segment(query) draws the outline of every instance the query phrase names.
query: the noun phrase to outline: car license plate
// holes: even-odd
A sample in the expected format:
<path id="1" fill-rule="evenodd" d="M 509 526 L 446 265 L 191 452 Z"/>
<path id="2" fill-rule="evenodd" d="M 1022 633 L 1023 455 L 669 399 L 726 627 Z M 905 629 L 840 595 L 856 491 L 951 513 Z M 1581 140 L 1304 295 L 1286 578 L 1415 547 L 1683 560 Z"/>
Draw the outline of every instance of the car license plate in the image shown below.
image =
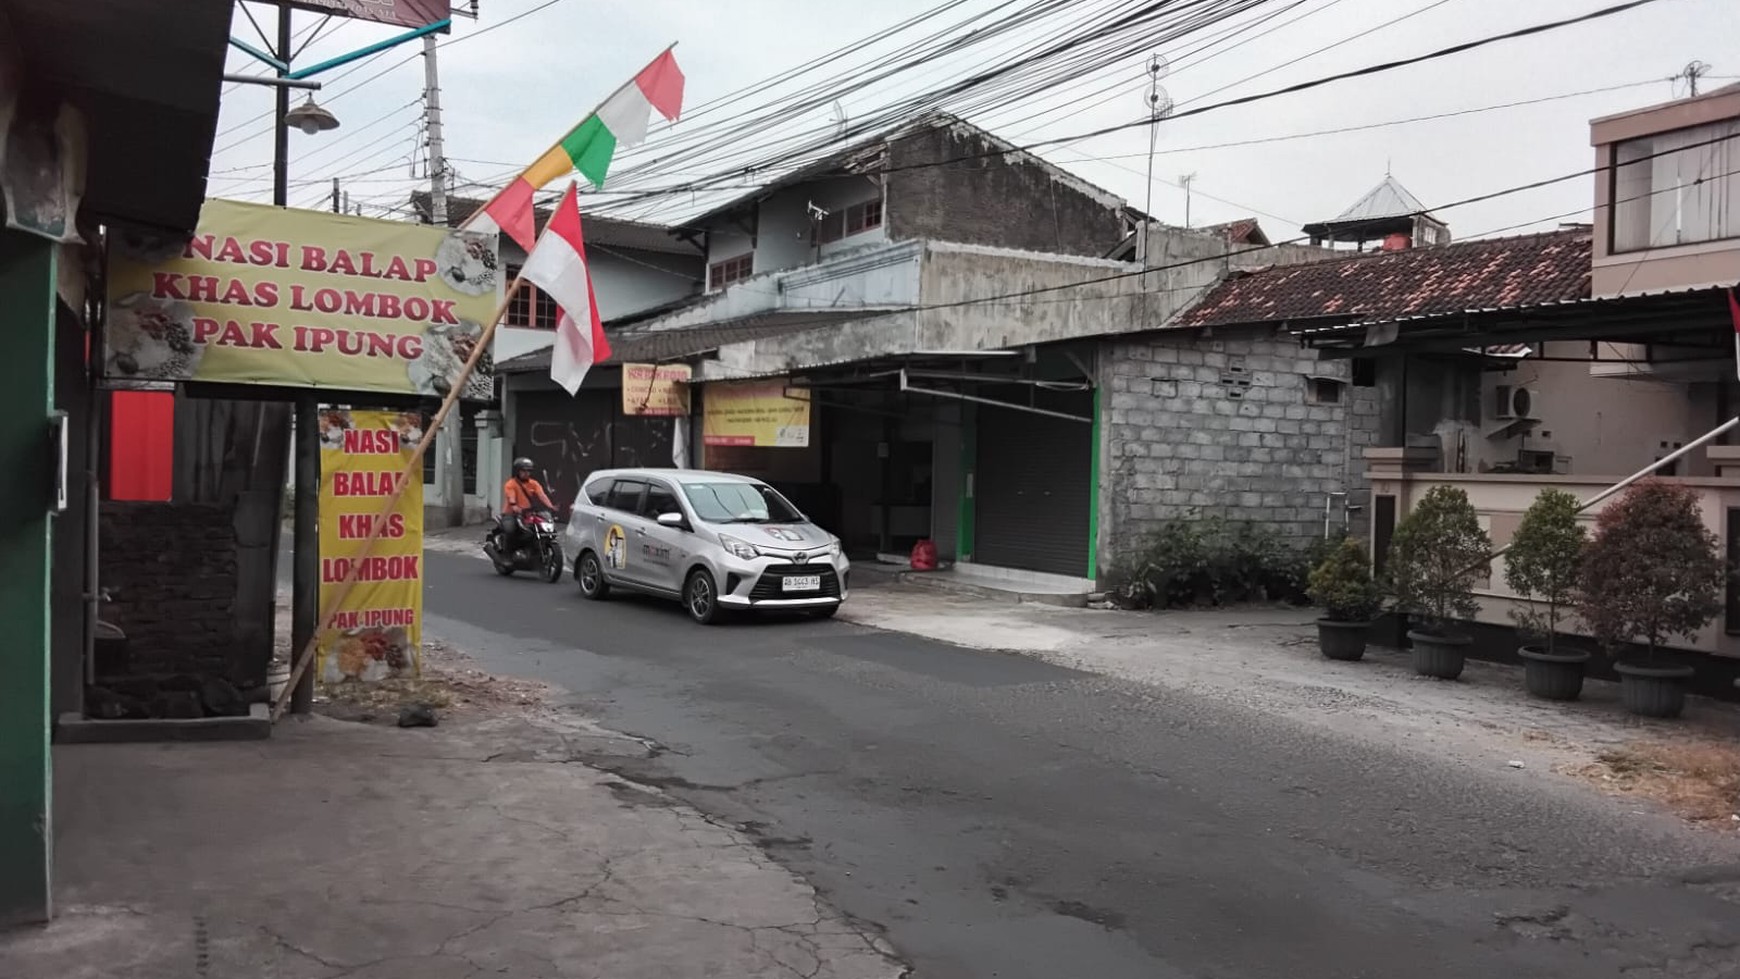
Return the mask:
<path id="1" fill-rule="evenodd" d="M 821 575 L 802 575 L 800 576 L 787 576 L 783 578 L 782 591 L 787 592 L 815 592 L 821 590 Z"/>

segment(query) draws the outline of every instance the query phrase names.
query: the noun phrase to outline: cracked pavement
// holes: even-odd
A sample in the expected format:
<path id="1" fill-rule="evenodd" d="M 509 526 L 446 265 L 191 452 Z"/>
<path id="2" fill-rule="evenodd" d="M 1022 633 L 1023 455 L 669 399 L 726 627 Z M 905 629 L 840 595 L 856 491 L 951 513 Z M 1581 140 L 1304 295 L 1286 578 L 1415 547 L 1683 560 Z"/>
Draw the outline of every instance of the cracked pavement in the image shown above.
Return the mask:
<path id="1" fill-rule="evenodd" d="M 1003 645 L 992 626 L 1028 644 L 1055 638 L 1071 656 L 1020 656 L 844 621 L 743 621 L 709 629 L 690 624 L 674 604 L 625 597 L 589 604 L 565 586 L 499 579 L 472 556 L 429 554 L 430 630 L 470 651 L 486 670 L 554 683 L 571 709 L 634 738 L 574 739 L 544 755 L 610 771 L 618 799 L 656 812 L 679 801 L 707 815 L 694 829 L 729 825 L 811 883 L 830 906 L 876 927 L 919 979 L 1355 979 L 1457 979 L 1485 975 L 1556 979 L 1740 979 L 1740 838 L 1696 830 L 1647 803 L 1616 800 L 1548 770 L 1549 753 L 1520 754 L 1506 731 L 1469 735 L 1506 694 L 1497 674 L 1414 692 L 1388 661 L 1326 668 L 1312 657 L 1294 677 L 1240 678 L 1295 654 L 1201 634 L 1150 660 L 1133 641 L 1046 633 L 1026 616 L 953 606 L 940 616 L 970 645 Z M 890 615 L 919 605 L 908 594 L 857 591 L 862 611 Z M 1602 708 L 1594 703 L 1538 713 L 1579 721 Z M 1085 654 L 1140 664 L 1121 676 Z M 1400 721 L 1372 703 L 1380 696 L 1399 703 Z"/>
<path id="2" fill-rule="evenodd" d="M 413 732 L 315 718 L 281 725 L 271 741 L 223 744 L 65 746 L 57 749 L 57 920 L 47 928 L 0 935 L 0 976 L 66 979 L 252 977 L 291 979 L 425 979 L 720 976 L 819 979 L 893 979 L 905 971 L 875 930 L 842 917 L 738 828 L 703 815 L 660 791 L 575 762 L 600 754 L 649 755 L 650 746 L 571 718 L 519 714 Z"/>

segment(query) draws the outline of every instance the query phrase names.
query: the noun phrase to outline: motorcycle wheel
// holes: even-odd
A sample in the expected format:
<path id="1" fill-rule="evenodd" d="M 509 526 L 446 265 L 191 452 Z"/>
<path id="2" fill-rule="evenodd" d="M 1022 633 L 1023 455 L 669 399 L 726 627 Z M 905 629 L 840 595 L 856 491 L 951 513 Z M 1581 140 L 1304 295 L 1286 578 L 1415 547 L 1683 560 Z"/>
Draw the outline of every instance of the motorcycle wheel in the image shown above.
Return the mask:
<path id="1" fill-rule="evenodd" d="M 565 558 L 560 545 L 552 542 L 545 551 L 542 572 L 542 577 L 547 583 L 554 584 L 560 581 L 565 567 Z"/>

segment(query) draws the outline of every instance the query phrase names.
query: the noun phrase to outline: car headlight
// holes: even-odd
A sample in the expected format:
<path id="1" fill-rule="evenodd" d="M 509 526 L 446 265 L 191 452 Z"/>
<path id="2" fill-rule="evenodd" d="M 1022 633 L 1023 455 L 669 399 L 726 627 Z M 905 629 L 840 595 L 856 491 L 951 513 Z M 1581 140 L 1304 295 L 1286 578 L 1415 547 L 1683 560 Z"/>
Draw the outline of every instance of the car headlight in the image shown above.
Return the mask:
<path id="1" fill-rule="evenodd" d="M 753 545 L 739 539 L 726 535 L 720 535 L 719 540 L 720 545 L 732 555 L 740 559 L 748 560 L 756 557 L 760 554 Z"/>

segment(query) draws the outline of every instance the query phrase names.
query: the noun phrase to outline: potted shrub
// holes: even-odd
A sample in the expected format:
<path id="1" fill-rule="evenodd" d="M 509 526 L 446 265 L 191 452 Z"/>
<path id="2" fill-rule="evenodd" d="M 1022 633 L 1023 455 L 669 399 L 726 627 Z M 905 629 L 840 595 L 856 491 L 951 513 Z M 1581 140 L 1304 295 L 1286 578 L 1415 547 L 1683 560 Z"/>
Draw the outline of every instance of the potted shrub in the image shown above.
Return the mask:
<path id="1" fill-rule="evenodd" d="M 1533 696 L 1552 700 L 1576 700 L 1581 692 L 1589 652 L 1566 648 L 1558 642 L 1560 626 L 1568 621 L 1575 598 L 1578 570 L 1588 535 L 1577 519 L 1579 503 L 1574 495 L 1560 490 L 1544 489 L 1523 516 L 1507 552 L 1505 574 L 1508 585 L 1524 602 L 1511 612 L 1521 636 L 1540 641 L 1520 646 L 1518 653 L 1525 663 L 1525 687 Z"/>
<path id="2" fill-rule="evenodd" d="M 1479 609 L 1472 592 L 1491 551 L 1488 535 L 1480 528 L 1476 512 L 1461 488 L 1441 484 L 1428 491 L 1396 528 L 1389 556 L 1390 581 L 1398 608 L 1410 614 L 1418 623 L 1409 633 L 1414 669 L 1421 675 L 1453 680 L 1463 672 L 1469 636 L 1455 628 L 1455 622 L 1472 619 Z"/>
<path id="3" fill-rule="evenodd" d="M 1638 483 L 1598 515 L 1595 534 L 1584 552 L 1579 577 L 1580 615 L 1608 649 L 1626 642 L 1639 642 L 1646 648 L 1643 660 L 1615 663 L 1621 676 L 1623 704 L 1635 715 L 1665 718 L 1677 717 L 1684 709 L 1686 681 L 1695 673 L 1692 667 L 1667 664 L 1659 656 L 1660 643 L 1678 636 L 1690 641 L 1721 609 L 1725 573 L 1715 535 L 1703 525 L 1695 491 L 1654 479 Z"/>
<path id="4" fill-rule="evenodd" d="M 1324 615 L 1317 620 L 1320 651 L 1328 659 L 1356 662 L 1364 656 L 1370 622 L 1381 606 L 1381 591 L 1372 578 L 1368 559 L 1364 548 L 1358 540 L 1346 539 L 1309 573 L 1307 593 L 1311 600 L 1323 609 Z"/>

